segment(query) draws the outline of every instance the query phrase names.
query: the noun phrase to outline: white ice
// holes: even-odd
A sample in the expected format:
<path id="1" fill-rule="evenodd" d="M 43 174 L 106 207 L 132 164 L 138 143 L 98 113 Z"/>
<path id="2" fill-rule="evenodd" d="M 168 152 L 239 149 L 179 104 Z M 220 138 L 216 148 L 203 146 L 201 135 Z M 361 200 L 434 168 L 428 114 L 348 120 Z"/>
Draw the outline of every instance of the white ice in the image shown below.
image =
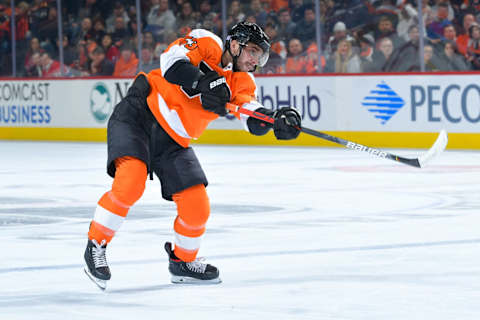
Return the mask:
<path id="1" fill-rule="evenodd" d="M 200 254 L 220 269 L 223 284 L 206 286 L 174 285 L 169 282 L 164 242 L 172 240 L 172 224 L 176 213 L 174 204 L 161 199 L 159 180 L 148 181 L 144 196 L 131 210 L 122 228 L 108 247 L 107 256 L 113 275 L 107 289 L 102 293 L 82 271 L 87 229 L 97 202 L 113 181 L 105 174 L 106 144 L 71 143 L 5 142 L 0 142 L 0 320 L 33 319 L 135 319 L 436 319 L 480 319 L 480 153 L 471 151 L 445 151 L 426 168 L 418 169 L 345 149 L 266 147 L 194 146 L 210 182 L 208 189 L 212 209 Z M 426 150 L 387 150 L 405 156 L 416 156 Z"/>

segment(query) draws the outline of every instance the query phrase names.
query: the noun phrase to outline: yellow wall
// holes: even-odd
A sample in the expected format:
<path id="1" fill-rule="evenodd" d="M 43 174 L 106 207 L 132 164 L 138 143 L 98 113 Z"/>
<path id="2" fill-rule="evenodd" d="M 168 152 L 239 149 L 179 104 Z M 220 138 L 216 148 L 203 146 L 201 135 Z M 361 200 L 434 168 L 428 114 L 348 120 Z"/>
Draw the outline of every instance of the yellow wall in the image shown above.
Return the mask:
<path id="1" fill-rule="evenodd" d="M 264 136 L 254 136 L 243 130 L 212 130 L 205 131 L 201 138 L 193 142 L 200 144 L 245 145 L 282 145 L 305 146 L 326 146 L 331 147 L 339 145 L 330 142 L 316 137 L 305 134 L 301 134 L 298 139 L 291 141 L 279 141 L 275 139 L 272 132 Z M 0 127 L 0 139 L 9 140 L 70 141 L 106 142 L 106 129 L 101 128 L 29 128 Z M 412 132 L 371 132 L 329 131 L 328 134 L 373 147 L 394 148 L 430 148 L 437 136 L 437 133 Z M 472 133 L 449 133 L 449 138 L 448 149 L 480 149 L 480 134 Z"/>

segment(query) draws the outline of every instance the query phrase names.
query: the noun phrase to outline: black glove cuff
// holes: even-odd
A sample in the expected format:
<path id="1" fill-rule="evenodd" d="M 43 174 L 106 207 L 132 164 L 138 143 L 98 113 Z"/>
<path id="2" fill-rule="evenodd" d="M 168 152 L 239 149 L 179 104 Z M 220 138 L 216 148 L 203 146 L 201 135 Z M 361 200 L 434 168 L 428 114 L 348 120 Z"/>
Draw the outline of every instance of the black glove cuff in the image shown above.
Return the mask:
<path id="1" fill-rule="evenodd" d="M 273 125 L 267 122 L 251 117 L 250 116 L 247 120 L 247 125 L 249 132 L 255 135 L 259 136 L 264 135 L 271 129 Z M 272 116 L 274 112 L 271 110 L 261 107 L 255 110 L 255 112 L 261 113 L 270 116 Z"/>

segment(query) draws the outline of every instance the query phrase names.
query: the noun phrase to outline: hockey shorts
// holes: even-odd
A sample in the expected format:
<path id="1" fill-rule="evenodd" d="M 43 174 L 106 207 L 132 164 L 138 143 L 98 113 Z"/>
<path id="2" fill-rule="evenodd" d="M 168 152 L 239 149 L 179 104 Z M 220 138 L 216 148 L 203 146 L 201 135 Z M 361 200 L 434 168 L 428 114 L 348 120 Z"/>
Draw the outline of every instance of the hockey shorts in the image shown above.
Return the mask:
<path id="1" fill-rule="evenodd" d="M 206 176 L 192 148 L 185 148 L 176 143 L 163 129 L 155 119 L 148 106 L 146 101 L 150 88 L 146 76 L 140 75 L 135 80 L 125 96 L 116 106 L 109 120 L 107 128 L 107 141 L 108 149 L 107 172 L 111 177 L 115 177 L 115 159 L 126 156 L 131 156 L 139 159 L 147 164 L 148 172 L 153 172 L 160 180 L 163 198 L 171 201 L 173 194 L 199 184 L 209 185 Z"/>

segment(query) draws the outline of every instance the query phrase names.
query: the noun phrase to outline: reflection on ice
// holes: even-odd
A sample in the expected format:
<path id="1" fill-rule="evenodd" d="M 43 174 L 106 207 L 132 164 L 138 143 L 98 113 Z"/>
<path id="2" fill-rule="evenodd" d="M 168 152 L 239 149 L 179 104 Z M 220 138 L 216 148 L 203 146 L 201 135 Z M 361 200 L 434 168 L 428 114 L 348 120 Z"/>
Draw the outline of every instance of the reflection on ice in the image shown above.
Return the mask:
<path id="1" fill-rule="evenodd" d="M 473 152 L 447 151 L 424 169 L 414 169 L 340 149 L 194 146 L 211 184 L 208 189 L 212 210 L 200 254 L 219 267 L 223 283 L 215 286 L 177 286 L 170 283 L 163 243 L 171 239 L 176 206 L 161 199 L 158 181 L 148 181 L 145 195 L 132 209 L 107 253 L 113 277 L 103 294 L 83 273 L 83 253 L 88 225 L 99 197 L 110 187 L 111 180 L 105 173 L 105 144 L 1 142 L 2 166 L 0 173 L 0 313 L 2 319 L 85 319 L 91 317 L 123 319 L 163 317 L 177 319 L 475 319 L 480 315 L 478 304 L 480 250 L 478 184 L 480 177 L 480 154 Z M 35 169 L 27 170 L 33 158 L 36 164 Z"/>

